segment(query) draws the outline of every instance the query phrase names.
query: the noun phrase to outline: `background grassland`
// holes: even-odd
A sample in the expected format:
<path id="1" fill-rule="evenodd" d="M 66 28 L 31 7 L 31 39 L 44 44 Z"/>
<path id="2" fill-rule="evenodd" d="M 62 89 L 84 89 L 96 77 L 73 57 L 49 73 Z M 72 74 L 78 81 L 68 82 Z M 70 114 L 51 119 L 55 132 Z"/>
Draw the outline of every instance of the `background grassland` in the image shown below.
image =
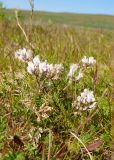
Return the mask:
<path id="1" fill-rule="evenodd" d="M 52 63 L 63 63 L 67 68 L 70 63 L 79 63 L 81 59 L 84 55 L 89 56 L 93 56 L 96 58 L 98 67 L 98 76 L 99 82 L 96 91 L 99 96 L 103 93 L 105 93 L 99 105 L 99 110 L 91 120 L 89 124 L 86 124 L 79 134 L 80 138 L 87 147 L 89 143 L 93 145 L 95 140 L 102 140 L 103 144 L 92 151 L 93 160 L 110 160 L 111 150 L 111 118 L 112 96 L 112 83 L 113 85 L 112 71 L 114 48 L 114 17 L 112 16 L 85 15 L 56 13 L 45 13 L 43 12 L 39 13 L 35 12 L 32 30 L 28 19 L 30 12 L 24 10 L 20 15 L 22 25 L 30 41 L 35 48 L 34 53 L 35 55 L 39 54 L 42 59 L 46 59 Z M 35 78 L 26 73 L 26 66 L 22 63 L 18 62 L 14 57 L 14 54 L 17 49 L 25 47 L 30 48 L 25 39 L 22 33 L 16 24 L 13 11 L 6 10 L 5 13 L 6 18 L 0 21 L 0 159 L 7 160 L 34 160 L 43 158 L 47 160 L 49 135 L 47 132 L 43 135 L 41 140 L 34 149 L 33 140 L 28 139 L 30 131 L 36 127 L 37 128 L 36 118 L 33 111 L 35 106 L 38 110 L 42 103 L 42 100 L 47 100 L 45 96 L 44 99 L 38 96 L 37 86 Z M 87 160 L 89 159 L 87 153 L 82 154 L 81 145 L 76 140 L 71 138 L 68 132 L 69 125 L 77 127 L 77 119 L 72 120 L 72 125 L 62 119 L 62 112 L 56 116 L 56 118 L 53 122 L 53 115 L 48 122 L 48 120 L 39 125 L 44 128 L 48 125 L 52 124 L 55 126 L 53 136 L 51 152 L 51 160 L 60 159 L 72 160 L 76 159 L 80 160 L 84 158 Z M 17 135 L 21 139 L 22 143 L 19 141 L 14 139 L 15 135 Z M 58 100 L 59 95 L 55 94 L 54 96 Z M 72 128 L 73 130 L 77 130 L 77 128 Z M 69 121 L 72 117 L 68 117 Z M 83 122 L 83 117 L 80 121 Z M 24 149 L 22 144 L 24 142 Z M 57 155 L 54 158 L 53 155 Z M 58 151 L 60 151 L 58 155 Z"/>
<path id="2" fill-rule="evenodd" d="M 34 19 L 33 23 L 37 25 L 37 24 L 48 23 L 52 24 L 69 26 L 81 27 L 98 28 L 110 29 L 114 29 L 114 16 L 106 15 L 98 15 L 82 14 L 64 13 L 60 13 L 42 12 L 36 12 L 38 11 L 34 12 Z M 30 15 L 30 12 L 28 11 L 24 11 L 20 12 L 20 17 L 27 23 L 29 19 Z M 10 19 L 14 20 L 15 18 L 14 14 L 14 10 L 5 10 L 5 13 L 9 18 Z"/>

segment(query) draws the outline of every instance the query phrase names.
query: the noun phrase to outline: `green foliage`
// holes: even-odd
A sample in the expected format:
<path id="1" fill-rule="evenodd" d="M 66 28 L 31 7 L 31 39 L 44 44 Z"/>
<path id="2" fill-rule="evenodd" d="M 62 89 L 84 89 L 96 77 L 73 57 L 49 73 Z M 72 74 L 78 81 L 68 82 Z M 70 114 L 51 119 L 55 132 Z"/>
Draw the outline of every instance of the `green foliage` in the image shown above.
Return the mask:
<path id="1" fill-rule="evenodd" d="M 5 160 L 25 160 L 25 157 L 23 153 L 13 153 L 11 152 L 7 155 L 6 156 L 4 159 Z"/>

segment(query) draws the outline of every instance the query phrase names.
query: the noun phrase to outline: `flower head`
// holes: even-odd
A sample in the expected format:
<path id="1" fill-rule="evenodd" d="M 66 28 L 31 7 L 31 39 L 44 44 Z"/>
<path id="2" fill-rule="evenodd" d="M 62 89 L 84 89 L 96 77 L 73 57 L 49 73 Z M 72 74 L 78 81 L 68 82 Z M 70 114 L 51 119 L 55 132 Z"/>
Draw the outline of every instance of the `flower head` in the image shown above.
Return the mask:
<path id="1" fill-rule="evenodd" d="M 27 61 L 31 59 L 32 57 L 32 51 L 30 50 L 26 50 L 24 47 L 23 49 L 19 49 L 19 50 L 15 52 L 15 57 L 22 61 Z"/>
<path id="2" fill-rule="evenodd" d="M 79 81 L 83 77 L 83 73 L 82 71 L 77 64 L 71 64 L 69 73 L 68 73 L 68 76 L 70 78 L 70 81 Z M 77 75 L 76 75 L 76 72 L 78 71 Z M 79 71 L 78 70 L 79 70 Z"/>
<path id="3" fill-rule="evenodd" d="M 95 61 L 94 57 L 89 57 L 89 64 L 92 66 L 96 63 L 96 59 Z"/>
<path id="4" fill-rule="evenodd" d="M 82 62 L 84 66 L 88 64 L 88 62 L 89 62 L 87 57 L 85 55 L 82 59 Z"/>
<path id="5" fill-rule="evenodd" d="M 91 57 L 87 58 L 85 55 L 83 59 L 82 57 L 82 60 L 83 66 L 93 66 L 96 62 L 97 61 L 93 58 L 95 57 Z"/>
<path id="6" fill-rule="evenodd" d="M 97 102 L 95 102 L 95 98 L 92 90 L 91 92 L 89 89 L 84 89 L 84 91 L 80 94 L 81 95 L 77 97 L 77 100 L 72 103 L 72 107 L 75 108 L 78 112 L 75 113 L 80 113 L 82 111 L 90 110 L 95 108 L 97 106 Z"/>
<path id="7" fill-rule="evenodd" d="M 93 94 L 93 91 L 91 91 L 88 89 L 84 89 L 84 90 L 81 94 L 81 95 L 77 97 L 77 100 L 79 103 L 86 104 L 90 103 L 95 102 L 95 98 Z"/>
<path id="8" fill-rule="evenodd" d="M 70 66 L 70 70 L 68 74 L 68 77 L 73 77 L 79 66 L 76 64 L 71 64 Z"/>

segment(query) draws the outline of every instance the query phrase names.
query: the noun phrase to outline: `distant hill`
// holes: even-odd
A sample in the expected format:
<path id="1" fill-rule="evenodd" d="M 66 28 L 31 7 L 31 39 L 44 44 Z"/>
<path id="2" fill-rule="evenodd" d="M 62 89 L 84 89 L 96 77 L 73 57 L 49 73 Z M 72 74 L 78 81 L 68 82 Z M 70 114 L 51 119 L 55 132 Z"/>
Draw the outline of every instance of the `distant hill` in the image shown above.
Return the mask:
<path id="1" fill-rule="evenodd" d="M 79 14 L 67 13 L 63 13 L 45 12 L 41 12 L 35 11 L 34 14 L 34 24 L 55 24 L 67 26 L 77 26 L 82 27 L 99 28 L 110 29 L 114 29 L 114 16 L 106 15 L 101 15 L 83 14 Z M 28 11 L 22 10 L 24 11 L 20 11 L 20 18 L 27 23 L 29 19 L 30 15 L 30 11 Z M 12 20 L 15 20 L 15 17 L 14 10 L 5 10 L 5 13 L 8 18 Z"/>

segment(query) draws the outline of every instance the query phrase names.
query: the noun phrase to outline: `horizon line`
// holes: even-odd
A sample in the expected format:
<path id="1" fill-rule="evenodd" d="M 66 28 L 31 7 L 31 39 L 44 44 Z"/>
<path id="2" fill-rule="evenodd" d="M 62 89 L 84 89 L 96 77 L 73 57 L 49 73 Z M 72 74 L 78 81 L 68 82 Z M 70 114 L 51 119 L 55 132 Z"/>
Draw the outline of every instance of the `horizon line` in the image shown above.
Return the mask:
<path id="1" fill-rule="evenodd" d="M 60 14 L 58 13 L 71 14 L 80 14 L 84 15 L 82 14 L 87 15 L 98 15 L 103 16 L 101 15 L 110 16 L 114 16 L 114 14 L 109 14 L 111 13 L 107 14 L 109 13 L 93 13 L 89 12 L 91 13 L 84 12 L 80 12 L 66 11 L 56 11 L 42 10 L 36 10 L 35 8 L 34 12 L 45 12 L 52 13 L 56 13 Z M 27 11 L 31 11 L 31 9 L 17 8 L 9 8 L 5 7 L 6 9 L 11 10 L 17 9 L 18 10 Z"/>

